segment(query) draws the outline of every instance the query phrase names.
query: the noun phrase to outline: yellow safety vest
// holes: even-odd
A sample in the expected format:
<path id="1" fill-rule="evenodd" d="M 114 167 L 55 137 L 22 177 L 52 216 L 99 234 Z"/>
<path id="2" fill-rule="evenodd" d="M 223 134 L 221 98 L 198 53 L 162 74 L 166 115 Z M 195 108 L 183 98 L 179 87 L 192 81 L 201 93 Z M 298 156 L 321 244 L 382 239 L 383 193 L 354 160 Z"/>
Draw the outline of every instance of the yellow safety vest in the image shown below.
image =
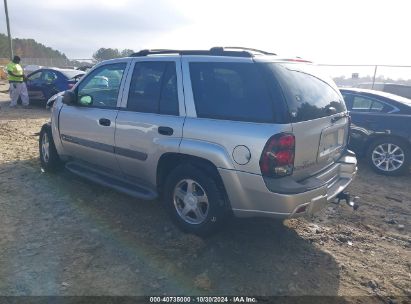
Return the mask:
<path id="1" fill-rule="evenodd" d="M 8 75 L 8 80 L 11 81 L 19 82 L 23 82 L 23 69 L 20 64 L 17 64 L 13 62 L 9 62 L 6 67 L 8 72 L 10 71 L 11 72 L 15 75 L 19 75 L 17 76 L 13 76 L 9 74 Z"/>

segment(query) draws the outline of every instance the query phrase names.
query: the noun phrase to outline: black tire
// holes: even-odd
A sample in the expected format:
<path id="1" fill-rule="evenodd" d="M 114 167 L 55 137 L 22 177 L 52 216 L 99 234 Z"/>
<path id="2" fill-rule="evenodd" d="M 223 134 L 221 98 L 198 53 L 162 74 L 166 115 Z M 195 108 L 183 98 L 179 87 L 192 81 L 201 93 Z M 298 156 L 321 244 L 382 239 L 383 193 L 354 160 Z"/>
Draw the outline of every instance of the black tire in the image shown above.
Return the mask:
<path id="1" fill-rule="evenodd" d="M 223 189 L 219 183 L 218 178 L 195 166 L 190 164 L 183 164 L 175 168 L 167 177 L 164 187 L 163 198 L 166 208 L 172 219 L 179 228 L 185 232 L 195 234 L 202 237 L 210 235 L 220 230 L 228 215 L 228 210 Z M 204 192 L 208 200 L 208 211 L 204 220 L 200 223 L 190 223 L 184 220 L 183 216 L 179 214 L 178 207 L 176 207 L 174 199 L 174 193 L 178 185 L 184 184 L 184 180 L 193 180 L 199 187 L 196 191 Z M 184 204 L 182 200 L 177 200 L 178 202 Z"/>
<path id="2" fill-rule="evenodd" d="M 58 171 L 61 167 L 62 163 L 55 147 L 52 135 L 51 126 L 49 125 L 43 125 L 40 133 L 39 140 L 39 152 L 40 156 L 41 168 L 46 172 L 54 172 Z M 43 149 L 43 142 L 48 138 L 48 155 L 44 153 L 47 148 Z"/>
<path id="3" fill-rule="evenodd" d="M 410 146 L 403 141 L 396 138 L 385 137 L 376 140 L 371 143 L 367 150 L 366 157 L 368 163 L 373 170 L 377 173 L 389 176 L 396 176 L 405 174 L 409 172 L 409 170 L 411 159 L 411 151 Z M 390 164 L 388 170 L 383 166 L 383 168 L 378 167 L 373 158 L 373 153 L 382 151 L 377 149 L 379 146 L 383 148 L 388 147 L 388 144 L 394 145 L 398 147 L 402 151 L 403 155 L 404 155 L 403 162 L 398 168 L 394 168 Z M 401 152 L 397 149 L 397 155 Z M 382 164 L 386 165 L 386 161 Z M 394 163 L 399 164 L 398 161 Z"/>

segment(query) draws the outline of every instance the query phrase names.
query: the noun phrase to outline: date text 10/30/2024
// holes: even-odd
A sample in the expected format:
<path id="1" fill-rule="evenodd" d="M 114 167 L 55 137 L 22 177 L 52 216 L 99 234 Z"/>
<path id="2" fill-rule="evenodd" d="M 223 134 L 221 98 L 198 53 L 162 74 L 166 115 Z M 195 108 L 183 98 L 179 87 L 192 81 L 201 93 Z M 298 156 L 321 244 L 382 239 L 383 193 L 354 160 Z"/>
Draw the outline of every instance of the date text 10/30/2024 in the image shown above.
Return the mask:
<path id="1" fill-rule="evenodd" d="M 198 296 L 194 297 L 186 296 L 157 296 L 159 297 L 153 296 L 155 297 L 150 297 L 150 303 L 258 303 L 257 299 L 253 297 L 239 296 L 226 297 L 222 296 L 217 297 L 209 296 Z"/>

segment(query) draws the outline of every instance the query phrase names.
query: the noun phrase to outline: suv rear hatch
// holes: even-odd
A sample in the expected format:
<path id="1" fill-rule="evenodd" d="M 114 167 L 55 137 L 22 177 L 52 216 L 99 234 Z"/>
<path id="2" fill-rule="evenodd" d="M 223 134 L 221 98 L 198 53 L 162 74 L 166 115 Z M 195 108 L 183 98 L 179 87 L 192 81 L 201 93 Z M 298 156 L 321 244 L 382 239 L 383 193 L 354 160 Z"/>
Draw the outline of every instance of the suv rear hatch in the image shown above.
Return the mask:
<path id="1" fill-rule="evenodd" d="M 295 139 L 295 154 L 293 175 L 297 181 L 314 175 L 335 163 L 341 156 L 347 144 L 349 128 L 349 120 L 344 102 L 340 92 L 331 79 L 322 75 L 318 72 L 318 68 L 310 64 L 292 63 L 274 63 L 262 62 L 262 68 L 276 79 L 282 88 L 287 105 Z"/>

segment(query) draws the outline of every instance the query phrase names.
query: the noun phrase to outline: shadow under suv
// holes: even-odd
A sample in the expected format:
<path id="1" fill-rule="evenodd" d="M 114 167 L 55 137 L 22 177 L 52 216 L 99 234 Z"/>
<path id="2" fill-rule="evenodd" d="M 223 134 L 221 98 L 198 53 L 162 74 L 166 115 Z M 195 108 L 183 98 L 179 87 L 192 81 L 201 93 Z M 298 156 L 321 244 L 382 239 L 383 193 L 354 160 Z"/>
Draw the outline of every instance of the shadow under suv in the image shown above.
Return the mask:
<path id="1" fill-rule="evenodd" d="M 160 196 L 175 223 L 185 231 L 202 235 L 215 231 L 230 213 L 242 218 L 259 216 L 285 218 L 316 212 L 338 197 L 350 183 L 357 170 L 356 155 L 346 149 L 349 130 L 349 118 L 341 94 L 332 81 L 318 73 L 314 65 L 299 59 L 283 59 L 273 54 L 251 49 L 234 49 L 215 48 L 205 51 L 147 50 L 136 53 L 129 57 L 105 61 L 95 66 L 73 88 L 57 98 L 52 108 L 51 122 L 42 127 L 39 140 L 41 165 L 45 171 L 52 171 L 63 165 L 73 173 L 139 198 L 154 199 Z"/>

